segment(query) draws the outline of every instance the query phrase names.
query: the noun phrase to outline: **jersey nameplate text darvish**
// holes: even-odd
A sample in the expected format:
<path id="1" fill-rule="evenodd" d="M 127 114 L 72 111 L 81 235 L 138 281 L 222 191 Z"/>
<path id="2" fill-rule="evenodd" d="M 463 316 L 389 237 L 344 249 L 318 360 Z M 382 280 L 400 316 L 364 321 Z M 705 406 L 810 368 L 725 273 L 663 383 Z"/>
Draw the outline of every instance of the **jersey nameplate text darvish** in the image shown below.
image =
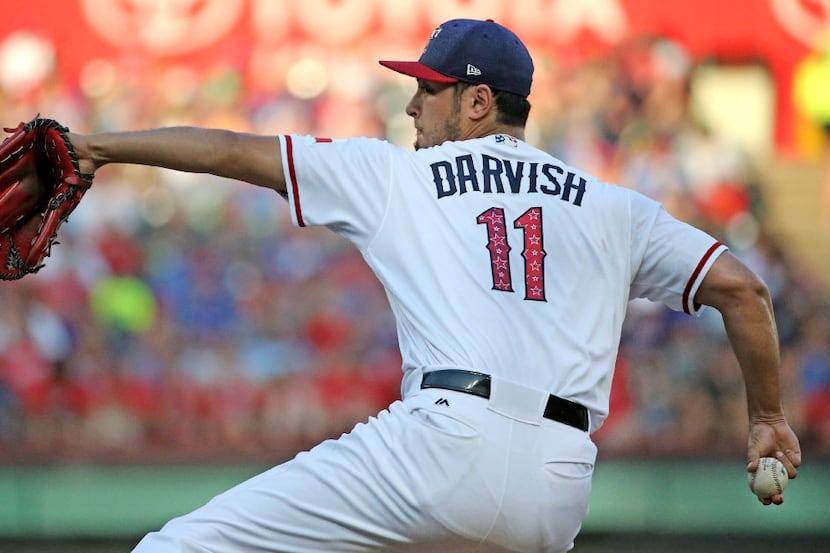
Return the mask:
<path id="1" fill-rule="evenodd" d="M 432 171 L 438 199 L 470 192 L 491 193 L 540 193 L 555 196 L 576 206 L 581 206 L 587 183 L 584 178 L 555 164 L 549 163 L 528 163 L 497 158 L 486 154 L 481 154 L 481 170 L 476 169 L 472 153 L 456 157 L 454 166 L 450 161 L 439 161 L 431 164 Z"/>

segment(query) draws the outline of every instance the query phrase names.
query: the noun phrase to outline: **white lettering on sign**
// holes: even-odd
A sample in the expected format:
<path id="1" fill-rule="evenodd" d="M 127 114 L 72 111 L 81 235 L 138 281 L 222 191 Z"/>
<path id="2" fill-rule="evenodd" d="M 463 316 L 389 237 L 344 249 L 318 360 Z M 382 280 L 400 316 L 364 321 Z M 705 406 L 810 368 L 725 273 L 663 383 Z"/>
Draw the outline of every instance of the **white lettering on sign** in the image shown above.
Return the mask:
<path id="1" fill-rule="evenodd" d="M 772 13 L 776 20 L 791 37 L 810 48 L 816 48 L 818 40 L 824 35 L 830 34 L 830 0 L 812 0 L 812 4 L 821 6 L 820 10 L 809 9 L 807 0 L 769 0 Z"/>
<path id="2" fill-rule="evenodd" d="M 425 11 L 427 21 L 433 22 L 432 27 L 450 19 L 461 18 L 492 19 L 509 27 L 505 20 L 507 12 L 516 10 L 520 4 L 519 2 L 506 2 L 499 0 L 442 0 L 429 2 L 420 2 Z"/>
<path id="3" fill-rule="evenodd" d="M 325 44 L 344 44 L 363 36 L 369 29 L 375 9 L 374 3 L 366 0 L 304 0 L 297 5 L 297 22 L 305 33 L 312 37 L 318 42 Z"/>
<path id="4" fill-rule="evenodd" d="M 255 47 L 280 48 L 297 35 L 321 45 L 337 46 L 360 40 L 370 33 L 380 33 L 384 39 L 426 42 L 426 32 L 445 20 L 462 17 L 491 18 L 513 30 L 527 42 L 542 41 L 557 43 L 567 42 L 586 30 L 611 45 L 624 37 L 628 24 L 622 0 L 523 0 L 519 3 L 511 0 L 218 0 L 81 0 L 82 11 L 94 30 L 112 44 L 125 48 L 142 47 L 151 53 L 169 55 L 192 52 L 216 42 L 237 26 L 246 8 L 250 18 L 242 30 L 249 33 Z"/>
<path id="5" fill-rule="evenodd" d="M 212 43 L 230 31 L 238 21 L 245 3 L 241 0 L 82 0 L 81 7 L 86 18 L 95 31 L 111 43 L 124 47 L 143 47 L 154 53 L 173 54 L 192 52 Z"/>
<path id="6" fill-rule="evenodd" d="M 622 39 L 627 31 L 628 21 L 621 0 L 522 0 L 521 4 L 507 0 L 401 0 L 393 2 L 382 0 L 308 0 L 293 6 L 303 31 L 316 40 L 326 43 L 346 42 L 369 32 L 372 22 L 379 21 L 385 33 L 412 38 L 413 29 L 432 28 L 439 23 L 450 19 L 464 17 L 491 18 L 515 31 L 527 40 L 544 39 L 556 42 L 567 42 L 584 30 L 594 33 L 602 40 L 612 44 Z M 254 0 L 266 3 L 270 0 Z"/>
<path id="7" fill-rule="evenodd" d="M 286 41 L 291 28 L 290 5 L 290 0 L 266 0 L 264 1 L 253 1 L 251 11 L 251 27 L 257 43 L 264 45 L 281 45 Z"/>
<path id="8" fill-rule="evenodd" d="M 392 2 L 380 2 L 376 9 L 381 29 L 386 35 L 422 38 L 418 35 L 427 29 L 432 30 L 441 22 L 420 20 L 418 16 L 418 8 L 419 0 L 397 0 Z M 424 43 L 427 37 L 423 37 Z"/>
<path id="9" fill-rule="evenodd" d="M 553 8 L 551 18 L 557 31 L 552 38 L 558 42 L 567 42 L 573 39 L 581 30 L 588 30 L 592 31 L 605 41 L 614 44 L 623 38 L 627 31 L 627 23 L 624 10 L 620 3 L 621 0 L 558 0 Z"/>

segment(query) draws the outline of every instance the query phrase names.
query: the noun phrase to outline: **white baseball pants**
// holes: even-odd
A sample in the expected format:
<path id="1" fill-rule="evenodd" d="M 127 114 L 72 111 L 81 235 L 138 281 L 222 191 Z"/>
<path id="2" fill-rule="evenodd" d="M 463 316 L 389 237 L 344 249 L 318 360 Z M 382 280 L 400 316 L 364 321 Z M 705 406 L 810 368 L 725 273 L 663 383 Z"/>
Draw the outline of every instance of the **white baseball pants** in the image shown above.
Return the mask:
<path id="1" fill-rule="evenodd" d="M 133 551 L 137 553 L 202 553 L 277 552 L 281 553 L 505 551 L 551 553 L 569 551 L 587 513 L 596 448 L 586 432 L 552 421 L 523 422 L 509 416 L 510 405 L 500 405 L 497 413 L 484 398 L 440 389 L 418 390 L 336 440 L 329 440 L 219 495 L 199 509 L 169 522 L 158 532 L 149 533 Z"/>

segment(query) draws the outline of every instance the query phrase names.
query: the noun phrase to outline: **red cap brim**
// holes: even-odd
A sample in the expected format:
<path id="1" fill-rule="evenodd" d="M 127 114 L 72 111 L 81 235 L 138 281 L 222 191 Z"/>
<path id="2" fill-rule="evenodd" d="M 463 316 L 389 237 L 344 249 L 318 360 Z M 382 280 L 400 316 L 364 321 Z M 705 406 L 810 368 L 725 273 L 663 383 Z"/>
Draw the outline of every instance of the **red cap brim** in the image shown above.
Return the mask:
<path id="1" fill-rule="evenodd" d="M 458 79 L 444 75 L 436 71 L 417 61 L 379 61 L 380 64 L 399 73 L 420 79 L 431 81 L 446 83 L 453 83 L 458 82 Z"/>

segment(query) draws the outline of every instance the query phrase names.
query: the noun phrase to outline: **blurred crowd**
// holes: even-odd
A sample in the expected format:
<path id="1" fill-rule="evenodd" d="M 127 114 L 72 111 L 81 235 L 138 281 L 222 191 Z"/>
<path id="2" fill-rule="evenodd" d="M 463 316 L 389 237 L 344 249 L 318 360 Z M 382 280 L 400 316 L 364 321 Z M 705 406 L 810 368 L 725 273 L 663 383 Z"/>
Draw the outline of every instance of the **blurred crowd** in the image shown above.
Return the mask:
<path id="1" fill-rule="evenodd" d="M 131 166 L 104 167 L 39 274 L 0 285 L 0 462 L 67 459 L 151 461 L 278 458 L 343 432 L 399 396 L 400 364 L 393 321 L 385 296 L 354 247 L 325 229 L 294 229 L 285 202 L 272 192 L 219 178 Z M 575 63 L 538 56 L 528 141 L 608 181 L 639 190 L 663 202 L 671 213 L 713 233 L 763 277 L 773 293 L 782 345 L 783 388 L 788 415 L 812 454 L 830 455 L 830 294 L 766 229 L 762 191 L 752 156 L 715 133 L 688 108 L 694 64 L 675 43 L 645 38 L 628 43 L 603 58 Z M 415 84 L 375 67 L 374 57 L 348 63 L 362 75 L 350 81 L 324 78 L 341 59 L 295 59 L 285 81 L 254 87 L 236 67 L 218 65 L 205 72 L 182 66 L 99 61 L 88 66 L 76 83 L 59 76 L 58 68 L 27 88 L 0 87 L 0 116 L 7 127 L 41 112 L 80 132 L 135 129 L 180 124 L 220 127 L 260 133 L 305 133 L 328 137 L 376 136 L 407 146 L 414 136 L 403 108 Z M 632 302 L 622 339 L 609 420 L 595 437 L 607 455 L 714 455 L 743 457 L 746 426 L 743 381 L 717 313 L 710 309 L 697 319 L 639 299 Z"/>

